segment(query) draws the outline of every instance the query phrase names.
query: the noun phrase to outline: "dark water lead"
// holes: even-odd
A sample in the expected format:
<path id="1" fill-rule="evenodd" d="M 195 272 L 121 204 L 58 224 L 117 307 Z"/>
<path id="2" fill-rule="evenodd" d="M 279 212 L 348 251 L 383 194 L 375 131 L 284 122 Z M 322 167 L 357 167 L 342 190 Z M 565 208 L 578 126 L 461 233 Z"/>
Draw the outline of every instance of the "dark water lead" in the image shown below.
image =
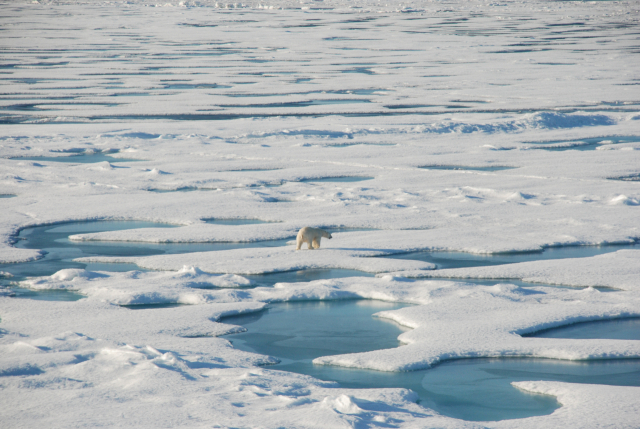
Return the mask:
<path id="1" fill-rule="evenodd" d="M 368 75 L 375 75 L 376 73 L 369 68 L 367 67 L 357 67 L 350 69 L 342 70 L 341 73 L 358 73 Z"/>
<path id="2" fill-rule="evenodd" d="M 0 194 L 0 198 L 12 198 L 17 196 L 14 194 Z"/>
<path id="3" fill-rule="evenodd" d="M 626 176 L 607 178 L 610 180 L 629 181 L 631 181 L 640 182 L 640 173 L 637 173 L 639 174 L 635 174 Z"/>
<path id="4" fill-rule="evenodd" d="M 0 110 L 12 110 L 28 112 L 41 111 L 55 111 L 63 109 L 69 106 L 75 107 L 84 106 L 96 106 L 115 107 L 120 105 L 117 103 L 108 103 L 70 102 L 52 103 L 42 102 L 40 103 L 24 103 L 12 105 L 2 106 L 1 105 Z M 76 89 L 74 88 L 48 88 L 51 89 Z"/>
<path id="5" fill-rule="evenodd" d="M 267 310 L 256 314 L 224 318 L 223 322 L 247 327 L 248 332 L 225 336 L 237 349 L 275 356 L 282 360 L 271 368 L 309 375 L 322 380 L 336 381 L 344 388 L 409 388 L 419 395 L 421 404 L 447 416 L 475 421 L 487 421 L 520 418 L 549 414 L 561 406 L 554 397 L 527 393 L 511 386 L 511 382 L 541 380 L 628 386 L 640 386 L 640 359 L 586 361 L 576 362 L 522 358 L 467 359 L 446 362 L 426 370 L 407 372 L 385 372 L 353 369 L 312 364 L 315 357 L 399 347 L 398 335 L 407 329 L 389 321 L 372 317 L 372 313 L 400 308 L 406 305 L 369 300 L 350 300 L 322 302 L 296 302 L 271 304 Z M 562 338 L 574 338 L 576 333 L 570 332 Z M 555 334 L 561 336 L 563 331 L 558 327 Z"/>
<path id="6" fill-rule="evenodd" d="M 374 177 L 364 176 L 342 176 L 338 177 L 332 177 L 301 179 L 300 182 L 305 183 L 334 183 L 332 182 L 341 183 L 356 182 L 374 179 Z"/>
<path id="7" fill-rule="evenodd" d="M 436 264 L 438 269 L 477 267 L 508 264 L 542 260 L 576 258 L 590 257 L 626 249 L 634 249 L 638 247 L 637 242 L 628 244 L 617 244 L 594 246 L 579 246 L 549 247 L 540 252 L 488 254 L 477 254 L 458 252 L 436 252 L 422 251 L 388 255 L 384 258 L 415 260 Z"/>
<path id="8" fill-rule="evenodd" d="M 230 88 L 230 86 L 213 84 L 202 84 L 187 83 L 182 82 L 178 83 L 164 83 L 162 89 L 204 89 L 225 88 Z"/>
<path id="9" fill-rule="evenodd" d="M 362 99 L 334 99 L 332 100 L 316 100 L 293 102 L 270 103 L 258 104 L 230 104 L 220 105 L 220 107 L 229 108 L 286 108 L 307 107 L 311 106 L 334 105 L 351 104 L 370 103 L 370 100 Z"/>
<path id="10" fill-rule="evenodd" d="M 519 167 L 503 166 L 476 166 L 478 167 L 470 166 L 444 165 L 427 165 L 418 167 L 418 168 L 430 170 L 453 170 L 476 171 L 484 171 L 489 172 L 506 170 L 515 169 Z"/>
<path id="11" fill-rule="evenodd" d="M 418 104 L 397 104 L 393 105 L 383 105 L 384 108 L 389 109 L 406 109 L 425 108 L 429 108 L 442 107 L 442 105 L 419 104 Z"/>
<path id="12" fill-rule="evenodd" d="M 289 199 L 283 198 L 267 197 L 263 197 L 263 202 L 268 203 L 292 203 L 297 201 Z"/>
<path id="13" fill-rule="evenodd" d="M 111 163 L 124 162 L 131 162 L 144 161 L 139 159 L 123 158 L 116 158 L 108 154 L 102 153 L 93 153 L 89 154 L 76 154 L 61 156 L 41 156 L 19 157 L 14 157 L 9 159 L 21 161 L 37 161 L 50 162 L 73 163 L 95 163 L 107 161 Z"/>
<path id="14" fill-rule="evenodd" d="M 197 187 L 189 186 L 181 187 L 173 189 L 154 189 L 156 188 L 146 189 L 150 192 L 161 193 L 183 192 L 208 191 L 212 191 L 225 190 L 231 188 L 269 188 L 278 187 L 282 186 L 284 182 L 279 183 L 256 183 L 244 185 L 227 187 L 222 188 L 204 187 Z"/>
<path id="15" fill-rule="evenodd" d="M 581 151 L 594 150 L 599 146 L 610 144 L 635 143 L 640 142 L 640 136 L 607 136 L 601 137 L 570 140 L 538 141 L 528 141 L 523 143 L 527 144 L 540 145 L 536 148 L 547 150 L 556 151 L 577 150 Z"/>

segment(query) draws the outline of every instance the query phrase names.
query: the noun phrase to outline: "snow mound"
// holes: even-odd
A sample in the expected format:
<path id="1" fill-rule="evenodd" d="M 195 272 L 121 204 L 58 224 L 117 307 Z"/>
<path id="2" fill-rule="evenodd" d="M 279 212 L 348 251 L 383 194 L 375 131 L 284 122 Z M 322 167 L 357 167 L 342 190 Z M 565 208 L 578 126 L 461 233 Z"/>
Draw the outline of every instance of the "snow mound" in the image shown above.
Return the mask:
<path id="1" fill-rule="evenodd" d="M 165 175 L 170 174 L 157 168 L 154 168 L 150 170 L 147 170 L 148 174 L 155 175 Z"/>
<path id="2" fill-rule="evenodd" d="M 231 274 L 212 274 L 206 273 L 194 266 L 185 266 L 177 272 L 155 272 L 147 273 L 139 271 L 131 271 L 124 273 L 93 272 L 82 269 L 69 269 L 61 270 L 51 276 L 35 277 L 21 282 L 21 286 L 36 290 L 74 290 L 90 298 L 121 305 L 162 304 L 185 304 L 194 305 L 219 300 L 216 294 L 206 290 L 221 288 L 241 288 L 254 286 L 255 282 L 239 275 Z"/>
<path id="3" fill-rule="evenodd" d="M 95 272 L 89 271 L 82 269 L 64 269 L 54 273 L 51 277 L 51 279 L 57 281 L 71 281 L 77 278 L 90 280 L 95 278 L 106 277 L 106 275 Z"/>
<path id="4" fill-rule="evenodd" d="M 114 168 L 111 163 L 107 161 L 103 161 L 103 162 L 96 163 L 87 168 L 93 170 L 111 171 L 115 169 Z"/>
<path id="5" fill-rule="evenodd" d="M 625 195 L 620 195 L 616 197 L 615 197 L 610 200 L 610 204 L 613 205 L 621 205 L 636 206 L 640 205 L 640 203 L 637 199 L 628 197 Z"/>
<path id="6" fill-rule="evenodd" d="M 342 414 L 360 414 L 365 411 L 359 407 L 353 402 L 352 397 L 343 394 L 336 397 L 331 396 L 327 397 L 323 400 L 322 405 L 335 410 Z"/>

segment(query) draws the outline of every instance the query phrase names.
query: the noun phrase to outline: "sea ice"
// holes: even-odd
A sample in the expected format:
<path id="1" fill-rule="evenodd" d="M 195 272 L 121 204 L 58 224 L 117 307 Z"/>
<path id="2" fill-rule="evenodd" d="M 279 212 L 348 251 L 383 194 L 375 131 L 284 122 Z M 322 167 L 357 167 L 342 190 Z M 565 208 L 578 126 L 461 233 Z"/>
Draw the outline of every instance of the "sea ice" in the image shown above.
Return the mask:
<path id="1" fill-rule="evenodd" d="M 614 252 L 587 258 L 548 260 L 487 267 L 480 267 L 438 270 L 433 273 L 422 271 L 394 273 L 413 278 L 426 278 L 431 277 L 465 279 L 477 278 L 498 279 L 520 279 L 526 282 L 552 284 L 579 287 L 605 287 L 633 291 L 640 290 L 638 279 L 640 272 L 640 250 L 619 250 Z"/>
<path id="2" fill-rule="evenodd" d="M 329 381 L 260 367 L 275 362 L 275 358 L 239 351 L 221 336 L 244 328 L 219 322 L 224 315 L 261 311 L 270 302 L 364 298 L 416 304 L 377 315 L 413 328 L 399 337 L 408 344 L 394 349 L 320 357 L 316 363 L 392 371 L 426 368 L 443 360 L 484 356 L 536 356 L 554 359 L 604 359 L 640 357 L 639 341 L 524 338 L 520 334 L 582 321 L 638 316 L 638 250 L 623 250 L 602 256 L 439 271 L 434 264 L 387 257 L 413 251 L 465 252 L 489 256 L 503 252 L 535 252 L 551 247 L 638 243 L 640 130 L 636 79 L 638 10 L 634 2 L 510 2 L 409 0 L 400 4 L 336 0 L 315 1 L 269 0 L 228 4 L 207 0 L 124 1 L 40 0 L 4 3 L 0 109 L 0 196 L 0 237 L 0 263 L 7 266 L 55 254 L 68 261 L 77 256 L 54 249 L 23 249 L 13 246 L 23 228 L 73 221 L 118 220 L 159 222 L 181 226 L 79 234 L 71 240 L 120 243 L 254 242 L 291 239 L 301 226 L 361 229 L 338 232 L 316 252 L 294 251 L 295 245 L 135 257 L 97 255 L 50 276 L 28 276 L 20 285 L 39 290 L 73 290 L 85 297 L 76 301 L 57 302 L 10 297 L 13 279 L 3 274 L 0 295 L 0 420 L 9 427 L 131 426 L 248 427 L 636 427 L 640 388 L 528 381 L 515 385 L 533 394 L 555 395 L 563 406 L 547 416 L 478 424 L 442 416 L 416 403 L 416 394 L 404 389 L 344 389 Z M 260 286 L 242 275 L 323 268 L 358 270 L 379 275 Z M 614 290 L 519 287 L 502 280 L 488 286 L 466 283 L 459 278 L 510 278 L 578 287 L 603 286 Z M 134 263 L 159 272 L 93 270 L 79 268 L 89 261 Z M 48 157 L 110 153 L 98 163 L 67 163 Z M 209 219 L 256 218 L 270 223 L 230 226 L 205 223 Z M 469 166 L 475 170 L 428 170 L 424 165 Z M 368 177 L 356 182 L 316 181 L 328 177 Z M 154 304 L 193 304 L 166 308 Z"/>

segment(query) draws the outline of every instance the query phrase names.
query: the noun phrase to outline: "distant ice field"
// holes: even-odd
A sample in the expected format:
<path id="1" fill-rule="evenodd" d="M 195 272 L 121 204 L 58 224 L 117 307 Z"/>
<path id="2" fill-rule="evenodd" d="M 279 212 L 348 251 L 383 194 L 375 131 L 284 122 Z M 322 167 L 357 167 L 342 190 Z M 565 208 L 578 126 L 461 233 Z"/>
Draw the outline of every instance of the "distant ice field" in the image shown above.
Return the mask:
<path id="1" fill-rule="evenodd" d="M 9 427 L 387 427 L 636 427 L 640 401 L 638 381 L 640 294 L 640 93 L 637 86 L 639 5 L 632 1 L 469 1 L 277 0 L 228 3 L 210 0 L 38 0 L 0 3 L 0 401 L 0 421 Z M 296 233 L 306 225 L 330 231 L 317 250 L 294 251 Z"/>

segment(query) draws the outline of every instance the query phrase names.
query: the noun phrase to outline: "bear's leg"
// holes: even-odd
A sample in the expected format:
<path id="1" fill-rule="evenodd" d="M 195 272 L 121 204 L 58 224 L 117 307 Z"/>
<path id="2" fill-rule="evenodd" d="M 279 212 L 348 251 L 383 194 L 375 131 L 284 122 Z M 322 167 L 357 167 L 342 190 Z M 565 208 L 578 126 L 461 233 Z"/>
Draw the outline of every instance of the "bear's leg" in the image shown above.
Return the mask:
<path id="1" fill-rule="evenodd" d="M 297 237 L 296 244 L 296 250 L 300 250 L 303 243 L 302 237 Z"/>
<path id="2" fill-rule="evenodd" d="M 320 244 L 321 238 L 317 237 L 319 238 L 314 238 L 313 243 L 313 245 L 314 249 L 318 249 L 320 248 Z"/>
<path id="3" fill-rule="evenodd" d="M 314 249 L 313 247 L 312 240 L 309 239 L 306 241 L 308 246 L 308 250 L 312 250 Z"/>

